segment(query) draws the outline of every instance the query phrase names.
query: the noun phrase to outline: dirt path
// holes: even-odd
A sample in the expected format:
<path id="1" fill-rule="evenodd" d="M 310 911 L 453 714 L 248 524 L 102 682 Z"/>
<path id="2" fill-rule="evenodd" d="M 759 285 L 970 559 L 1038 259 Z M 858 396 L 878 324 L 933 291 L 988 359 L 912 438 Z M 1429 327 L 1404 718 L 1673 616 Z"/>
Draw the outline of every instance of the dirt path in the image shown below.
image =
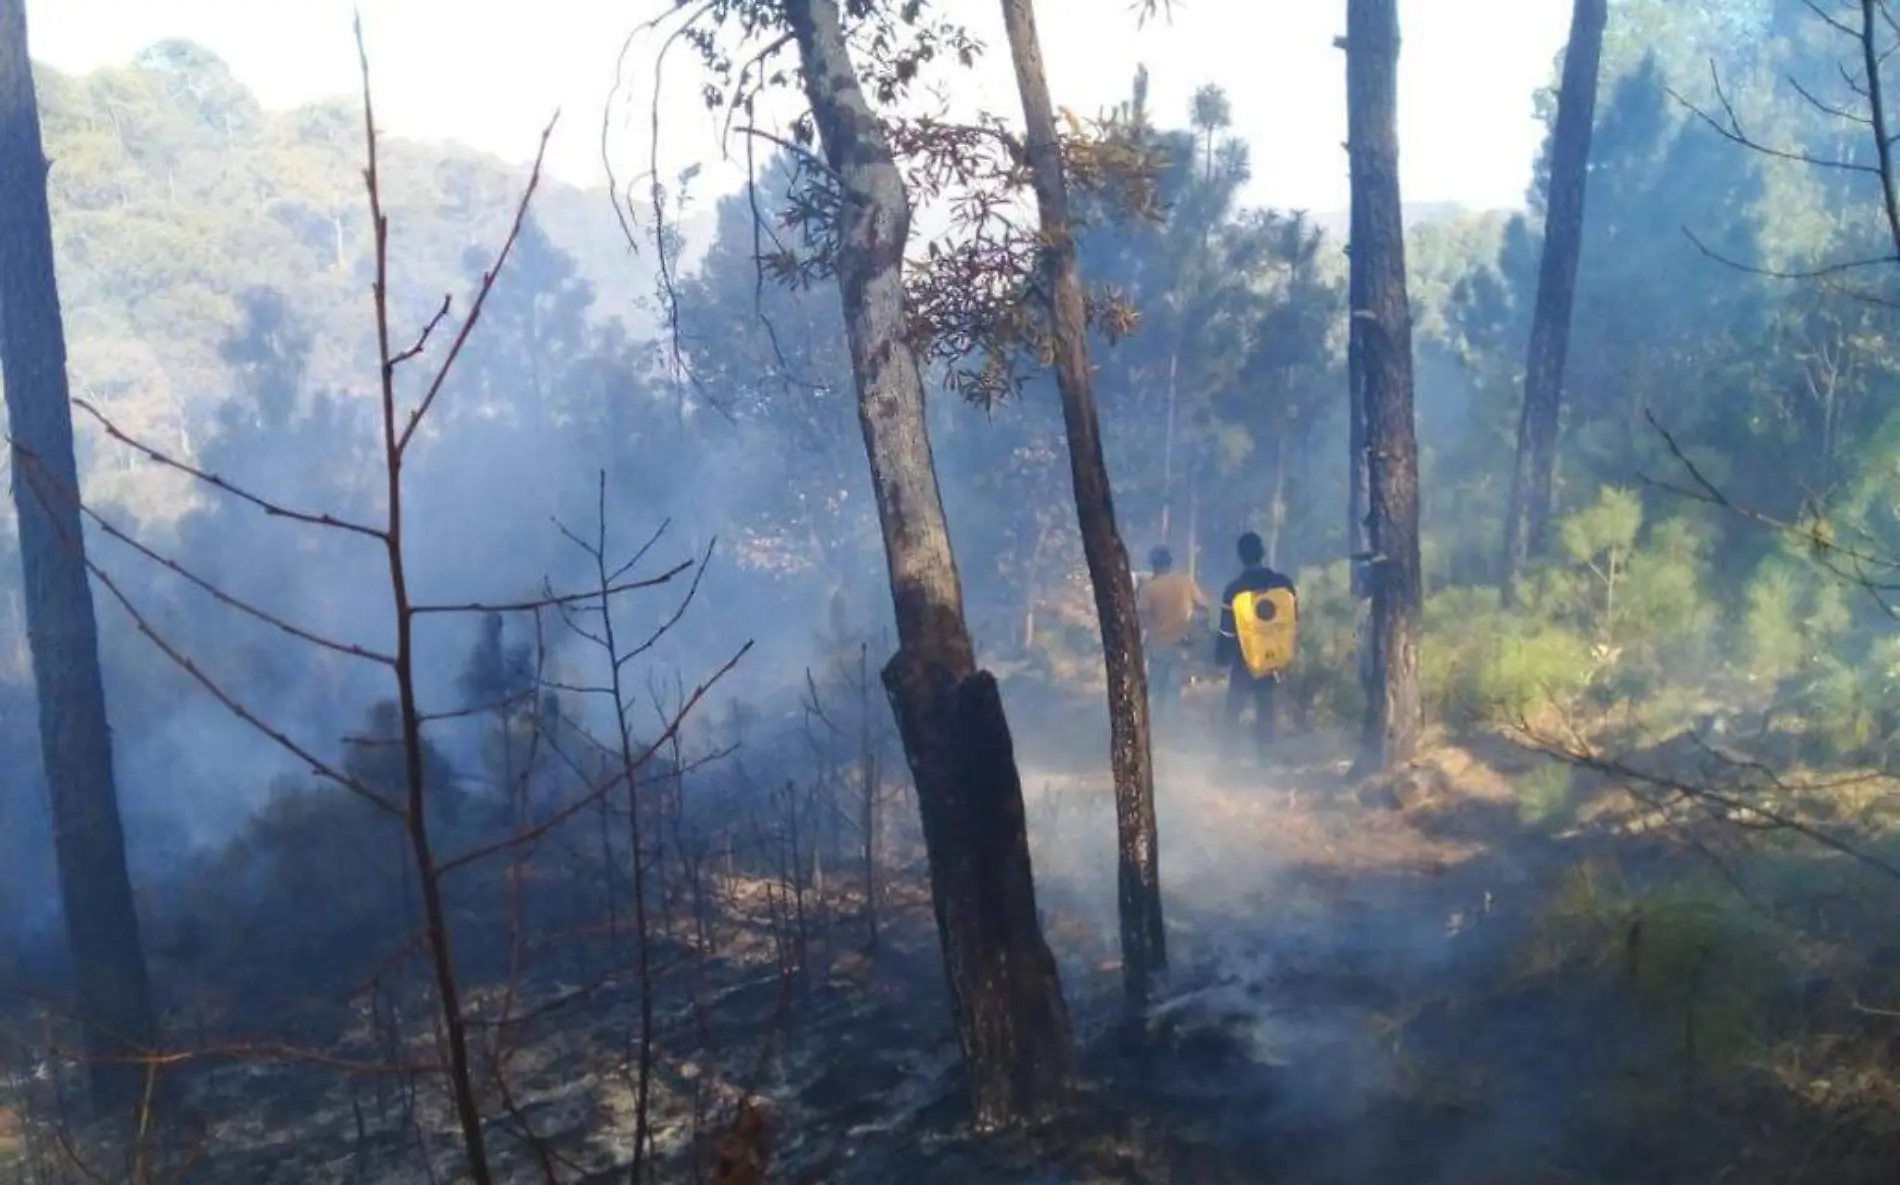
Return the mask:
<path id="1" fill-rule="evenodd" d="M 1190 753 L 1169 752 L 1159 761 L 1157 793 L 1174 967 L 1168 997 L 1154 1010 L 1147 1051 L 1132 1059 L 1102 1035 L 1119 987 L 1115 949 L 1112 801 L 1103 778 L 1024 763 L 1039 892 L 1073 1006 L 1094 1039 L 1084 1100 L 1075 1123 L 1050 1139 L 1007 1148 L 973 1144 L 949 1128 L 912 1130 L 903 1176 L 924 1181 L 1139 1182 L 1299 1181 L 1317 1183 L 1525 1181 L 1524 1165 L 1554 1159 L 1565 1132 L 1544 1101 L 1560 1095 L 1523 1086 L 1551 1063 L 1542 1055 L 1510 1066 L 1495 1053 L 1536 1043 L 1470 1039 L 1471 1006 L 1509 973 L 1513 953 L 1562 860 L 1518 827 L 1508 784 L 1455 752 L 1399 797 L 1422 799 L 1409 810 L 1393 809 L 1383 794 L 1363 803 L 1329 762 L 1295 758 L 1276 770 L 1217 771 Z M 1462 1052 L 1483 1056 L 1518 1085 L 1478 1084 L 1452 1069 Z M 887 1180 L 897 1165 L 872 1152 L 836 1182 Z"/>

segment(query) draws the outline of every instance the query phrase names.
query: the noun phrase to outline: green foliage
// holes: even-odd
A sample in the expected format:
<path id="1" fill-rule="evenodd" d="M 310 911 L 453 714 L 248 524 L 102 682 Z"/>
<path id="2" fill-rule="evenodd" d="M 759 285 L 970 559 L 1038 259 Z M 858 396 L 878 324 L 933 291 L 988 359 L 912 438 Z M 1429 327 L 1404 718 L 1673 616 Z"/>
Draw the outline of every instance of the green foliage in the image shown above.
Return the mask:
<path id="1" fill-rule="evenodd" d="M 1303 706 L 1315 724 L 1337 726 L 1355 724 L 1363 710 L 1363 692 L 1358 679 L 1357 605 L 1351 594 L 1349 564 L 1344 562 L 1299 571 L 1296 578 L 1299 594 L 1299 653 L 1285 677 L 1288 696 Z"/>
<path id="2" fill-rule="evenodd" d="M 1805 757 L 1815 763 L 1846 761 L 1889 767 L 1900 753 L 1900 712 L 1893 707 L 1900 692 L 1900 639 L 1886 637 L 1873 640 L 1868 651 L 1859 653 L 1825 652 L 1813 661 L 1809 672 L 1791 688 L 1783 701 L 1801 715 Z"/>
<path id="3" fill-rule="evenodd" d="M 1595 504 L 1570 515 L 1558 525 L 1558 535 L 1565 554 L 1572 564 L 1590 568 L 1606 586 L 1606 597 L 1611 594 L 1619 570 L 1625 566 L 1643 525 L 1643 509 L 1640 501 L 1629 491 L 1611 487 L 1600 490 Z"/>
<path id="4" fill-rule="evenodd" d="M 363 123 L 356 103 L 336 100 L 279 112 L 264 109 L 215 55 L 190 43 L 171 41 L 151 47 L 132 64 L 76 77 L 36 70 L 47 155 L 54 161 L 48 182 L 75 395 L 94 401 L 125 430 L 191 460 L 235 387 L 218 347 L 244 321 L 249 293 L 274 292 L 289 298 L 308 337 L 306 382 L 319 389 L 353 387 L 368 373 L 369 313 L 365 300 L 370 233 L 361 181 Z M 424 146 L 391 139 L 385 144 L 384 197 L 402 264 L 391 303 L 402 333 L 450 292 L 462 303 L 471 289 L 465 258 L 471 244 L 497 244 L 511 217 L 524 179 L 522 169 L 451 146 Z M 545 180 L 535 208 L 537 231 L 602 294 L 611 313 L 637 321 L 645 284 L 605 198 Z M 161 523 L 176 518 L 192 505 L 178 486 L 150 467 L 129 471 L 106 465 L 110 450 L 92 447 L 83 461 L 87 485 Z"/>
<path id="5" fill-rule="evenodd" d="M 1547 563 L 1535 574 L 1534 617 L 1589 643 L 1584 678 L 1605 702 L 1638 700 L 1662 685 L 1687 683 L 1709 675 L 1708 661 L 1723 616 L 1718 603 L 1705 588 L 1707 543 L 1695 524 L 1678 516 L 1646 524 L 1642 502 L 1627 490 L 1606 486 L 1594 502 L 1558 522 L 1562 556 Z"/>
<path id="6" fill-rule="evenodd" d="M 1743 630 L 1747 671 L 1751 679 L 1777 685 L 1819 662 L 1819 656 L 1847 632 L 1853 621 L 1846 588 L 1839 582 L 1828 578 L 1813 564 L 1778 554 L 1766 557 L 1744 588 Z"/>
<path id="7" fill-rule="evenodd" d="M 312 970 L 345 983 L 372 972 L 389 942 L 401 940 L 402 923 L 388 905 L 401 890 L 401 877 L 411 861 L 400 826 L 371 804 L 328 787 L 283 785 L 228 849 L 212 883 L 243 884 L 252 888 L 237 917 L 224 917 L 236 933 L 218 939 L 269 950 L 286 916 L 299 918 L 298 935 L 319 958 L 311 958 Z"/>
<path id="8" fill-rule="evenodd" d="M 1278 560 L 1285 569 L 1329 561 L 1338 527 L 1327 512 L 1335 481 L 1342 481 L 1340 454 L 1325 444 L 1343 424 L 1338 396 L 1344 376 L 1344 279 L 1335 242 L 1305 213 L 1239 209 L 1239 193 L 1252 174 L 1247 144 L 1231 135 L 1218 89 L 1202 88 L 1186 113 L 1187 127 L 1154 127 L 1146 110 L 1145 76 L 1139 76 L 1117 119 L 1148 151 L 1166 162 L 1157 184 L 1163 219 L 1133 223 L 1088 219 L 1079 240 L 1080 270 L 1092 283 L 1123 295 L 1140 314 L 1140 331 L 1123 341 L 1103 341 L 1091 350 L 1119 511 L 1125 521 L 1143 525 L 1167 520 L 1178 552 L 1191 503 L 1219 507 L 1202 520 L 1203 538 L 1227 553 L 1232 535 L 1259 518 L 1278 523 Z"/>
<path id="9" fill-rule="evenodd" d="M 1645 525 L 1643 503 L 1630 491 L 1605 486 L 1594 502 L 1558 521 L 1556 532 L 1562 551 L 1535 571 L 1530 608 L 1519 613 L 1501 610 L 1494 590 L 1483 586 L 1450 588 L 1428 598 L 1421 662 L 1421 690 L 1429 709 L 1455 728 L 1528 723 L 1552 712 L 1570 722 L 1586 706 L 1644 699 L 1665 685 L 1691 682 L 1710 673 L 1705 668 L 1724 616 L 1705 588 L 1706 548 L 1695 526 L 1679 517 Z"/>
<path id="10" fill-rule="evenodd" d="M 1521 821 L 1532 826 L 1548 822 L 1560 814 L 1571 801 L 1574 785 L 1574 771 L 1569 765 L 1552 761 L 1537 766 L 1516 780 L 1515 785 L 1518 795 L 1518 813 Z"/>
<path id="11" fill-rule="evenodd" d="M 1588 979 L 1634 1004 L 1664 1038 L 1646 1048 L 1644 1064 L 1629 1066 L 1633 1088 L 1665 1083 L 1676 1088 L 1686 1077 L 1744 1071 L 1760 1050 L 1774 1006 L 1787 981 L 1793 953 L 1790 936 L 1729 892 L 1684 881 L 1665 887 L 1635 885 L 1598 863 L 1579 866 L 1543 913 L 1532 965 Z"/>
<path id="12" fill-rule="evenodd" d="M 1798 269 L 1865 252 L 1874 223 L 1864 195 L 1716 136 L 1670 95 L 1704 99 L 1711 53 L 1751 129 L 1784 144 L 1837 144 L 1839 131 L 1768 85 L 1789 71 L 1818 86 L 1838 47 L 1792 0 L 1675 4 L 1632 0 L 1610 24 L 1565 397 L 1553 553 L 1528 579 L 1526 611 L 1498 610 L 1493 583 L 1542 244 L 1541 211 L 1433 214 L 1407 231 L 1416 326 L 1428 597 L 1420 663 L 1427 712 L 1454 728 L 1494 727 L 1553 714 L 1587 726 L 1626 711 L 1658 718 L 1716 695 L 1779 711 L 1818 760 L 1866 760 L 1889 751 L 1896 649 L 1870 597 L 1828 571 L 1827 540 L 1859 540 L 1877 554 L 1899 554 L 1900 352 L 1880 307 L 1836 287 L 1791 283 L 1714 260 Z M 372 509 L 374 492 L 352 483 L 365 426 L 351 409 L 363 383 L 365 222 L 357 184 L 361 121 L 349 102 L 267 112 L 201 49 L 166 44 L 126 68 L 41 80 L 77 388 L 139 437 L 238 475 L 275 436 L 327 442 L 295 460 L 297 484 L 346 509 Z M 1219 585 L 1237 532 L 1261 530 L 1279 567 L 1300 572 L 1305 622 L 1291 695 L 1322 723 L 1358 716 L 1358 639 L 1344 569 L 1344 260 L 1330 216 L 1242 208 L 1252 160 L 1215 85 L 1157 120 L 1143 75 L 1110 121 L 1121 148 L 1155 162 L 1153 218 L 1115 219 L 1111 193 L 1077 192 L 1084 277 L 1140 312 L 1138 332 L 1092 352 L 1119 518 L 1136 555 L 1158 541 L 1200 556 L 1204 583 Z M 780 156 L 760 162 L 756 192 L 720 202 L 702 262 L 676 278 L 680 383 L 655 379 L 659 344 L 602 318 L 633 317 L 644 294 L 603 196 L 547 187 L 445 418 L 485 447 L 612 442 L 605 462 L 619 481 L 653 471 L 717 479 L 687 495 L 660 480 L 640 500 L 731 542 L 742 562 L 824 597 L 879 567 L 853 389 L 833 293 L 772 283 L 764 257 L 784 249 L 802 174 Z M 1093 670 L 1096 659 L 1059 414 L 1045 389 L 980 415 L 942 398 L 930 404 L 932 444 L 984 648 L 1013 656 L 1029 640 L 1049 670 Z M 391 144 L 388 185 L 411 311 L 477 282 L 468 244 L 495 240 L 517 192 L 518 170 L 447 148 Z M 108 448 L 86 450 L 88 487 L 205 552 L 233 529 Z M 1814 527 L 1817 546 L 1773 548 L 1756 522 L 1699 507 L 1665 485 L 1700 491 L 1704 479 L 1737 504 Z M 898 41 L 961 47 L 950 28 L 921 17 Z M 892 93 L 914 84 L 921 59 L 874 83 Z"/>
<path id="13" fill-rule="evenodd" d="M 1450 589 L 1427 600 L 1426 629 L 1420 656 L 1420 692 L 1429 712 L 1452 727 L 1511 724 L 1539 717 L 1548 711 L 1568 709 L 1591 676 L 1591 646 L 1588 640 L 1562 625 L 1502 611 L 1494 590 L 1481 588 Z"/>

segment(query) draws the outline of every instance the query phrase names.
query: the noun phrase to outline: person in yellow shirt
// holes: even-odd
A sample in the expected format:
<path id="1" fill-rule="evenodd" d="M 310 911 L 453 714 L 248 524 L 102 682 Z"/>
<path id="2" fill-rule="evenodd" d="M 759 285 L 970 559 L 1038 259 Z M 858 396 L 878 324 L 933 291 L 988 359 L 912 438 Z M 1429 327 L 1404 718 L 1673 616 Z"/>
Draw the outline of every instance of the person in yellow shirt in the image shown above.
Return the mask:
<path id="1" fill-rule="evenodd" d="M 1196 611 L 1212 609 L 1211 600 L 1190 576 L 1174 571 L 1172 554 L 1166 546 L 1156 546 L 1150 553 L 1151 576 L 1144 584 L 1141 597 L 1141 613 L 1153 719 L 1158 722 L 1172 715 L 1180 697 L 1182 668 Z"/>

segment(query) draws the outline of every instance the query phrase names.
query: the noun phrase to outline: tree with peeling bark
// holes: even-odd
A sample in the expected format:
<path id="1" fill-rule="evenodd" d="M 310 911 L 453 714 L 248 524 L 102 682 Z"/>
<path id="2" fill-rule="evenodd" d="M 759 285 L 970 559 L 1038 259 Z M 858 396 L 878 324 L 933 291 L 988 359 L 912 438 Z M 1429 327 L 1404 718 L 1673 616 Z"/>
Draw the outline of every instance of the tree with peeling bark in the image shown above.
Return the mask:
<path id="1" fill-rule="evenodd" d="M 1413 759 L 1422 721 L 1418 679 L 1418 650 L 1423 618 L 1419 520 L 1418 455 L 1415 423 L 1411 316 L 1407 292 L 1404 235 L 1398 167 L 1396 82 L 1400 37 L 1396 0 L 1348 0 L 1346 42 L 1353 282 L 1350 294 L 1354 361 L 1361 371 L 1353 391 L 1363 414 L 1367 497 L 1366 581 L 1371 601 L 1363 669 L 1366 705 L 1359 766 L 1363 771 L 1390 770 Z"/>
<path id="2" fill-rule="evenodd" d="M 65 922 L 75 970 L 95 1107 L 105 1111 L 135 1106 L 145 1091 L 147 1069 L 139 1061 L 155 1047 L 157 1025 L 127 864 L 99 656 L 98 630 L 84 551 L 64 330 L 55 266 L 43 147 L 22 0 L 0 0 L 0 234 L 0 363 L 11 430 L 12 492 L 18 524 L 26 623 L 37 695 L 44 776 L 48 785 Z"/>
<path id="3" fill-rule="evenodd" d="M 977 665 L 926 428 L 922 372 L 911 340 L 903 270 L 911 204 L 890 143 L 849 55 L 845 14 L 837 0 L 785 0 L 782 12 L 800 59 L 802 85 L 838 200 L 833 267 L 839 285 L 865 443 L 895 611 L 900 649 L 883 671 L 916 787 L 930 865 L 934 908 L 977 1124 L 992 1126 L 1049 1115 L 1065 1097 L 1073 1054 L 1072 1027 L 1054 960 L 1038 918 L 1019 774 L 996 680 Z"/>
<path id="4" fill-rule="evenodd" d="M 790 194 L 769 224 L 758 212 L 756 177 L 751 191 L 760 269 L 796 286 L 834 278 L 840 286 L 860 415 L 897 615 L 899 652 L 884 671 L 919 794 L 941 935 L 980 1123 L 1044 1115 L 1062 1095 L 1070 1060 L 1071 1031 L 1053 961 L 1037 920 L 1018 775 L 993 678 L 977 669 L 924 421 L 924 372 L 930 366 L 948 390 L 984 407 L 1022 394 L 1031 374 L 1059 368 L 1046 239 L 1019 226 L 1016 205 L 1038 180 L 1027 142 L 994 115 L 963 124 L 890 110 L 935 59 L 970 66 L 981 49 L 962 27 L 923 5 L 865 0 L 733 0 L 710 5 L 681 3 L 677 39 L 694 46 L 708 70 L 707 102 L 730 113 L 739 134 L 773 143 L 795 164 Z M 1105 216 L 1159 218 L 1158 184 L 1166 160 L 1141 136 L 1111 119 L 1091 128 L 1065 113 L 1066 130 L 1051 135 L 1066 191 Z M 1162 952 L 1153 845 L 1152 782 L 1138 719 L 1117 751 L 1134 754 L 1123 822 L 1135 868 L 1131 885 L 1134 998 L 1141 999 Z M 796 85 L 808 109 L 785 138 L 750 124 L 759 92 Z M 1138 319 L 1114 290 L 1082 297 L 1074 320 L 1118 342 Z M 1081 501 L 1113 517 L 1096 428 L 1078 423 Z M 936 200 L 951 207 L 953 229 L 908 258 L 910 210 Z M 1122 639 L 1116 691 L 1143 712 L 1138 640 Z M 1118 542 L 1098 550 L 1105 572 L 1128 567 Z M 774 58 L 787 48 L 798 55 L 797 69 L 784 69 Z M 1069 352 L 1087 374 L 1078 334 Z M 855 63 L 849 44 L 874 47 Z"/>
<path id="5" fill-rule="evenodd" d="M 1027 154 L 1045 247 L 1049 285 L 1051 350 L 1067 436 L 1076 511 L 1100 626 L 1106 671 L 1111 729 L 1111 760 L 1118 824 L 1118 894 L 1125 1003 L 1132 1014 L 1146 1006 L 1154 977 L 1167 969 L 1158 864 L 1158 847 L 1146 674 L 1135 592 L 1125 546 L 1116 521 L 1088 355 L 1086 302 L 1079 275 L 1066 174 L 1031 0 L 1003 0 L 1002 8 L 1025 119 Z"/>
<path id="6" fill-rule="evenodd" d="M 1563 384 L 1583 233 L 1586 186 L 1608 0 L 1575 0 L 1553 134 L 1544 241 L 1526 365 L 1524 394 L 1505 530 L 1500 589 L 1505 608 L 1515 608 L 1519 601 L 1519 581 L 1526 564 L 1544 553 L 1549 535 Z"/>

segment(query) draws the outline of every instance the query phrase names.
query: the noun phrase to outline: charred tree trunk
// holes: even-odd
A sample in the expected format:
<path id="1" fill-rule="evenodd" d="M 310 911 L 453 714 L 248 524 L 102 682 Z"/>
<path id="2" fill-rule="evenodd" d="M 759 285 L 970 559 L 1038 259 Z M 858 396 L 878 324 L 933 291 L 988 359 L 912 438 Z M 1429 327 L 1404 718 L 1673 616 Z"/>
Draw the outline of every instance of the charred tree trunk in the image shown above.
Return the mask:
<path id="1" fill-rule="evenodd" d="M 1358 247 L 1367 237 L 1364 227 L 1364 204 L 1357 200 L 1350 201 L 1347 249 L 1349 271 L 1348 408 L 1348 546 L 1350 586 L 1353 597 L 1363 600 L 1370 595 L 1367 577 L 1369 496 L 1367 456 L 1365 340 L 1368 322 L 1362 311 L 1368 307 L 1364 254 Z M 1358 167 L 1349 126 L 1349 169 Z M 1345 36 L 1335 40 L 1335 46 L 1350 53 L 1349 40 Z M 1364 623 L 1361 619 L 1362 657 L 1367 652 L 1363 644 Z M 1349 87 L 1352 69 L 1349 55 L 1348 69 Z M 1362 660 L 1362 681 L 1365 677 L 1365 665 Z"/>
<path id="2" fill-rule="evenodd" d="M 1412 332 L 1407 292 L 1396 122 L 1396 82 L 1400 35 L 1395 0 L 1348 0 L 1347 48 L 1349 137 L 1354 269 L 1362 278 L 1361 292 L 1354 295 L 1353 325 L 1360 334 L 1367 475 L 1370 615 L 1367 628 L 1366 713 L 1362 738 L 1361 769 L 1388 769 L 1412 759 L 1421 725 L 1417 664 L 1422 608 L 1417 451 L 1413 403 Z"/>
<path id="3" fill-rule="evenodd" d="M 803 83 L 828 164 L 841 187 L 838 276 L 864 435 L 894 602 L 900 648 L 883 673 L 918 794 L 943 957 L 977 1123 L 990 1126 L 1047 1115 L 1065 1096 L 1073 1054 L 1072 1028 L 1053 956 L 1044 938 L 1036 905 L 1020 781 L 998 688 L 990 673 L 977 670 L 926 427 L 922 379 L 907 338 L 902 266 L 909 227 L 908 198 L 889 146 L 850 61 L 839 0 L 786 0 L 785 12 L 803 63 Z"/>
<path id="4" fill-rule="evenodd" d="M 1607 18 L 1607 0 L 1576 0 L 1563 71 L 1554 131 L 1543 250 L 1527 358 L 1525 389 L 1502 556 L 1501 595 L 1506 609 L 1519 604 L 1519 581 L 1526 563 L 1542 555 L 1547 545 L 1552 506 L 1564 367 L 1566 363 L 1583 228 L 1587 171 L 1591 147 L 1601 51 Z"/>
<path id="5" fill-rule="evenodd" d="M 96 617 L 86 568 L 62 318 L 55 270 L 44 157 L 22 0 L 0 0 L 0 234 L 0 359 L 12 437 L 12 494 L 17 517 L 27 630 L 37 691 L 44 775 L 48 784 L 64 917 L 75 970 L 95 1107 L 101 1110 L 131 1107 L 142 1097 L 146 1071 L 135 1059 L 153 1049 L 157 1028 L 127 865 L 99 657 Z"/>
<path id="6" fill-rule="evenodd" d="M 1369 499 L 1367 449 L 1365 340 L 1369 324 L 1363 312 L 1368 306 L 1363 254 L 1359 247 L 1368 238 L 1362 224 L 1362 203 L 1354 199 L 1350 205 L 1348 243 L 1349 289 L 1348 394 L 1349 398 L 1348 545 L 1350 584 L 1353 597 L 1362 600 L 1369 596 L 1368 559 L 1371 550 L 1368 541 Z"/>
<path id="7" fill-rule="evenodd" d="M 1051 317 L 1054 361 L 1068 443 L 1074 499 L 1100 626 L 1106 671 L 1111 732 L 1111 762 L 1118 824 L 1119 910 L 1125 1004 L 1132 1016 L 1146 1007 L 1153 978 L 1166 969 L 1146 676 L 1136 597 L 1126 549 L 1117 525 L 1091 379 L 1085 312 L 1061 150 L 1031 0 L 1001 0 L 1025 121 L 1028 155 L 1052 285 Z"/>
<path id="8" fill-rule="evenodd" d="M 1347 541 L 1349 585 L 1354 604 L 1359 677 L 1362 687 L 1371 688 L 1375 677 L 1367 601 L 1370 596 L 1369 492 L 1367 447 L 1365 342 L 1369 324 L 1365 311 L 1368 305 L 1363 251 L 1358 248 L 1366 239 L 1363 202 L 1350 201 L 1347 251 L 1349 270 L 1348 409 L 1348 524 Z M 1348 38 L 1338 38 L 1335 43 L 1339 49 L 1348 49 Z M 1349 168 L 1356 159 L 1348 142 Z"/>

